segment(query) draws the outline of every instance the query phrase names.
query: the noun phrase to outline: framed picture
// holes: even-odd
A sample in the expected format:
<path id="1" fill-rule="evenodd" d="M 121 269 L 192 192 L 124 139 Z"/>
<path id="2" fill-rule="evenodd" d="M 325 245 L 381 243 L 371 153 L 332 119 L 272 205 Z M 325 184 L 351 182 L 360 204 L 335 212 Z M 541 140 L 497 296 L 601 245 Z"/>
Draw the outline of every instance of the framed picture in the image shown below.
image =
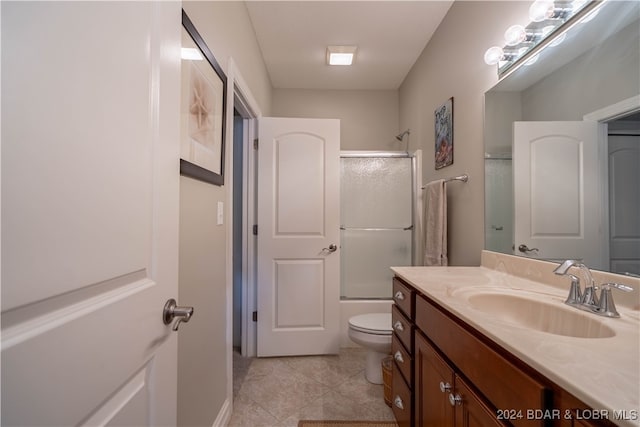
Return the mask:
<path id="1" fill-rule="evenodd" d="M 225 110 L 227 78 L 208 47 L 183 9 L 182 17 L 181 104 L 181 131 L 180 174 L 216 185 L 224 185 L 224 149 L 226 114 Z"/>
<path id="2" fill-rule="evenodd" d="M 435 110 L 435 170 L 440 169 L 453 163 L 453 97 L 451 97 L 442 105 Z"/>

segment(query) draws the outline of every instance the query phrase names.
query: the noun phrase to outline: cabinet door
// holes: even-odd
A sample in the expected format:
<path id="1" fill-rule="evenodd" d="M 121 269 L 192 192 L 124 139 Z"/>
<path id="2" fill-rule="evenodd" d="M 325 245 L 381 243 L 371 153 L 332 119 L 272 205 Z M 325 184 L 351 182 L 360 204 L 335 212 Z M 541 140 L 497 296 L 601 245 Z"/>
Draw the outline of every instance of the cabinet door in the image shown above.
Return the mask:
<path id="1" fill-rule="evenodd" d="M 462 378 L 456 375 L 455 378 L 455 389 L 451 398 L 452 402 L 455 406 L 455 427 L 473 427 L 508 426 L 496 418 L 496 411 L 490 409 L 473 391 Z M 507 414 L 506 417 L 518 417 L 518 413 L 514 414 Z"/>
<path id="2" fill-rule="evenodd" d="M 414 370 L 415 410 L 415 425 L 426 427 L 431 426 L 435 427 L 452 426 L 454 418 L 454 409 L 449 402 L 448 397 L 454 383 L 454 373 L 447 363 L 441 358 L 424 337 L 416 331 L 415 336 L 415 350 L 414 354 L 415 366 Z"/>

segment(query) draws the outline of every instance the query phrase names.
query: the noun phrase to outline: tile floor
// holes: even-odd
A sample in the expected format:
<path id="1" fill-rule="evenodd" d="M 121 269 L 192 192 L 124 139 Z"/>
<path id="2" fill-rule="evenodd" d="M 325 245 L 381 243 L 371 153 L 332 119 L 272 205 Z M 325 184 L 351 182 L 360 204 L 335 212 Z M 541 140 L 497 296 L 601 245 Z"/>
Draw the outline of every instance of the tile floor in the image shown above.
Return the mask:
<path id="1" fill-rule="evenodd" d="M 364 378 L 365 351 L 361 349 L 342 349 L 339 355 L 266 358 L 245 358 L 234 351 L 234 408 L 229 426 L 240 427 L 296 427 L 299 419 L 332 420 L 369 420 L 384 421 L 395 420 L 392 411 L 384 402 L 383 386 L 371 384 Z"/>

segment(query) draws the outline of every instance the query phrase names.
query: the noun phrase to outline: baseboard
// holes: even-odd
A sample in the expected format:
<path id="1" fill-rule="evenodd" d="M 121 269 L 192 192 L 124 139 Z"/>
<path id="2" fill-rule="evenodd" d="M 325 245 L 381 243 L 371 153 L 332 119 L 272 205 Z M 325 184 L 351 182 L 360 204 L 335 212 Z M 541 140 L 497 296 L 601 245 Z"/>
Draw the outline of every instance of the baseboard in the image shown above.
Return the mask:
<path id="1" fill-rule="evenodd" d="M 226 399 L 221 408 L 216 419 L 213 424 L 213 427 L 222 427 L 227 426 L 231 418 L 232 412 L 232 404 L 230 399 Z"/>

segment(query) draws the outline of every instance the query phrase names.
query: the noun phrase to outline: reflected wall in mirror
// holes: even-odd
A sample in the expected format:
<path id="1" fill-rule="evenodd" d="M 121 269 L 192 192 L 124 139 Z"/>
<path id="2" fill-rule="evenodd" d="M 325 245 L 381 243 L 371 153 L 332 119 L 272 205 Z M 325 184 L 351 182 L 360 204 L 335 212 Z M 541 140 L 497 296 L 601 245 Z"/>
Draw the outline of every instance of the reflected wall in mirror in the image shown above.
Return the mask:
<path id="1" fill-rule="evenodd" d="M 607 1 L 594 19 L 571 28 L 562 44 L 543 50 L 535 64 L 520 67 L 485 94 L 485 248 L 494 251 L 550 260 L 581 259 L 593 269 L 640 275 L 640 1 Z"/>

